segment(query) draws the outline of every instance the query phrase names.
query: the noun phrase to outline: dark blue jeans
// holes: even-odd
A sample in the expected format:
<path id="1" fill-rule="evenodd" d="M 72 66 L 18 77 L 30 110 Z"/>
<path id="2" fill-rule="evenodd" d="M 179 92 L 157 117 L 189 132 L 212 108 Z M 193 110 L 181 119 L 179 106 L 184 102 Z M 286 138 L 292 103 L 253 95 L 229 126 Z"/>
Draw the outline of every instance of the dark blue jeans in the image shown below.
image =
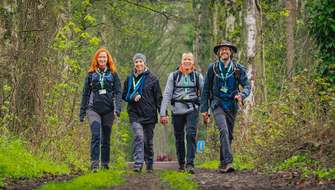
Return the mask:
<path id="1" fill-rule="evenodd" d="M 87 114 L 91 129 L 91 161 L 94 162 L 99 163 L 100 151 L 101 148 L 101 164 L 106 166 L 109 164 L 110 158 L 110 141 L 111 131 L 113 123 L 114 117 L 114 112 L 106 113 L 108 114 L 101 115 L 89 109 Z"/>
<path id="2" fill-rule="evenodd" d="M 198 111 L 193 111 L 186 114 L 177 115 L 173 115 L 173 120 L 174 132 L 176 143 L 176 148 L 178 161 L 179 165 L 184 165 L 185 163 L 185 126 L 186 128 L 186 137 L 187 147 L 186 164 L 194 166 L 194 162 L 196 149 L 196 138 L 197 128 L 198 118 L 199 116 Z"/>
<path id="3" fill-rule="evenodd" d="M 232 152 L 231 145 L 233 138 L 233 132 L 235 119 L 236 115 L 236 111 L 232 110 L 224 110 L 223 111 L 221 107 L 219 107 L 214 110 L 214 117 L 216 124 L 216 125 L 220 132 L 220 157 L 221 165 L 227 164 L 233 162 L 233 156 Z"/>

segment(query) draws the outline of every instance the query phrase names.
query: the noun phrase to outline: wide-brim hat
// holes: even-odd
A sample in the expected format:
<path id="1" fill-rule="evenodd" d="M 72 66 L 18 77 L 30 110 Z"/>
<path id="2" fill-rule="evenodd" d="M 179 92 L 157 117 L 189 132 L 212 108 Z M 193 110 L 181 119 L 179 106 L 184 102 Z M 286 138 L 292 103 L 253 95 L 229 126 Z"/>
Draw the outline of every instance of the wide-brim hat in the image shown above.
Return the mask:
<path id="1" fill-rule="evenodd" d="M 231 49 L 233 53 L 237 53 L 237 48 L 234 44 L 230 42 L 225 40 L 225 41 L 222 42 L 215 46 L 213 50 L 216 55 L 217 55 L 220 48 L 225 46 L 230 48 Z"/>

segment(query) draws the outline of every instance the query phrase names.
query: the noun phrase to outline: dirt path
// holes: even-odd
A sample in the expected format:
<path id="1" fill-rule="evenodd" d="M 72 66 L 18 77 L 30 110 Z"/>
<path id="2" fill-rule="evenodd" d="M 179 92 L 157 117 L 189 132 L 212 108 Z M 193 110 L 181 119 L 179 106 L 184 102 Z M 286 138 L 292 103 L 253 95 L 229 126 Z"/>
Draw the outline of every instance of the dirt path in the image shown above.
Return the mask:
<path id="1" fill-rule="evenodd" d="M 335 190 L 335 183 L 325 184 L 320 184 L 315 180 L 314 182 L 310 181 L 307 184 L 299 180 L 298 175 L 294 176 L 291 172 L 283 173 L 279 173 L 270 175 L 266 175 L 252 171 L 248 170 L 242 171 L 236 171 L 231 173 L 223 174 L 219 173 L 215 170 L 197 169 L 194 175 L 195 179 L 197 180 L 199 185 L 199 189 L 204 190 L 289 190 L 293 190 L 297 189 L 308 190 L 312 189 L 317 190 L 321 189 L 328 190 Z"/>
<path id="2" fill-rule="evenodd" d="M 47 175 L 40 178 L 29 179 L 21 178 L 17 180 L 15 180 L 9 181 L 11 180 L 6 181 L 5 186 L 5 187 L 0 188 L 0 189 L 9 190 L 30 190 L 38 187 L 46 183 L 53 182 L 57 182 L 68 181 L 75 177 L 79 176 L 79 174 L 72 174 L 70 175 L 63 175 L 59 176 L 51 175 Z"/>
<path id="3" fill-rule="evenodd" d="M 167 186 L 164 186 L 160 181 L 159 175 L 155 172 L 151 174 L 144 173 L 140 174 L 138 174 L 132 173 L 127 176 L 126 179 L 127 180 L 125 185 L 119 187 L 111 188 L 113 190 L 162 190 L 167 189 Z"/>
<path id="4" fill-rule="evenodd" d="M 298 174 L 293 172 L 285 172 L 269 175 L 262 174 L 257 172 L 248 170 L 242 171 L 237 171 L 227 174 L 219 174 L 216 170 L 200 169 L 196 169 L 193 176 L 199 185 L 199 190 L 289 190 L 335 190 L 335 181 L 329 182 L 321 182 L 315 179 L 309 179 L 305 181 L 301 181 Z M 146 173 L 144 168 L 142 173 L 139 174 L 132 172 L 125 176 L 126 180 L 125 185 L 107 189 L 110 190 L 163 190 L 168 189 L 167 184 L 161 183 L 159 175 L 161 171 L 168 169 L 173 170 L 177 170 L 177 162 L 159 162 L 154 165 L 155 170 L 154 173 Z M 42 178 L 31 180 L 23 179 L 19 181 L 8 182 L 5 189 L 33 189 L 47 182 L 62 181 L 67 181 L 76 176 L 77 175 L 71 175 L 67 176 L 47 176 Z M 128 164 L 131 168 L 132 163 Z"/>
<path id="5" fill-rule="evenodd" d="M 302 190 L 320 190 L 318 189 L 327 190 L 335 190 L 335 181 L 327 184 L 321 184 L 316 180 L 309 179 L 309 180 L 305 182 L 301 181 L 296 173 L 286 172 L 269 175 L 262 174 L 254 171 L 244 170 L 246 171 L 236 171 L 232 173 L 224 174 L 219 174 L 216 170 L 200 169 L 195 169 L 194 179 L 198 182 L 200 190 L 286 190 L 290 189 L 295 190 L 297 189 Z M 159 171 L 166 169 L 177 170 L 177 163 L 169 162 L 163 163 L 156 163 L 155 167 L 156 169 L 154 174 L 148 174 L 144 173 L 140 174 L 131 174 L 126 177 L 127 181 L 126 185 L 112 189 L 114 190 L 129 190 L 133 189 L 138 190 L 156 190 L 168 189 L 166 184 L 161 184 L 159 177 Z"/>
<path id="6" fill-rule="evenodd" d="M 177 162 L 155 162 L 154 165 L 155 170 L 154 173 L 146 173 L 144 168 L 142 173 L 139 174 L 135 173 L 131 173 L 126 176 L 126 184 L 122 186 L 113 188 L 110 189 L 117 190 L 161 190 L 168 189 L 166 185 L 161 183 L 159 175 L 159 172 L 166 169 L 176 169 L 178 165 L 177 166 Z M 133 164 L 134 163 L 128 163 L 129 168 L 132 168 Z"/>

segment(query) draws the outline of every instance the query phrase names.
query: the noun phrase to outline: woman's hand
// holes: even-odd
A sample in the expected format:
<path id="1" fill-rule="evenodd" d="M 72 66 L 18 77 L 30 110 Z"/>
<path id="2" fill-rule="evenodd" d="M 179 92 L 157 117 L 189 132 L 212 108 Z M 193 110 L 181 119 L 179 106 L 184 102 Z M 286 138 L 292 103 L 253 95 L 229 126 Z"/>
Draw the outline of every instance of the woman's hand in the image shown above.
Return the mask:
<path id="1" fill-rule="evenodd" d="M 141 99 L 141 94 L 140 96 L 139 94 L 135 96 L 134 101 L 137 102 Z"/>
<path id="2" fill-rule="evenodd" d="M 168 116 L 161 116 L 160 119 L 160 123 L 164 125 L 168 124 Z"/>

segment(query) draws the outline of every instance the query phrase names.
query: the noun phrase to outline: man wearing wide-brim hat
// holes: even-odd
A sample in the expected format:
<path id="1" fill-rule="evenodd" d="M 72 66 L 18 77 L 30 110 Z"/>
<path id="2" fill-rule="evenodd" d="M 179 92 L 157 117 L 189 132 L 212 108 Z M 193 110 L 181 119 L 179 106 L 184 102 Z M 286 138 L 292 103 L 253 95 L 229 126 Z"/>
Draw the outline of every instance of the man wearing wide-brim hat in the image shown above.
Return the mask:
<path id="1" fill-rule="evenodd" d="M 235 171 L 232 165 L 233 161 L 233 157 L 231 149 L 231 145 L 233 138 L 233 131 L 235 119 L 239 104 L 250 94 L 251 86 L 246 73 L 246 69 L 243 65 L 239 64 L 234 60 L 232 60 L 233 53 L 237 53 L 237 47 L 229 41 L 223 41 L 214 47 L 213 51 L 217 56 L 215 63 L 209 65 L 201 97 L 201 105 L 200 112 L 202 113 L 205 124 L 210 122 L 208 110 L 210 108 L 213 114 L 216 125 L 220 133 L 220 161 L 219 172 L 224 173 Z M 241 92 L 239 89 L 239 84 L 244 88 Z"/>

